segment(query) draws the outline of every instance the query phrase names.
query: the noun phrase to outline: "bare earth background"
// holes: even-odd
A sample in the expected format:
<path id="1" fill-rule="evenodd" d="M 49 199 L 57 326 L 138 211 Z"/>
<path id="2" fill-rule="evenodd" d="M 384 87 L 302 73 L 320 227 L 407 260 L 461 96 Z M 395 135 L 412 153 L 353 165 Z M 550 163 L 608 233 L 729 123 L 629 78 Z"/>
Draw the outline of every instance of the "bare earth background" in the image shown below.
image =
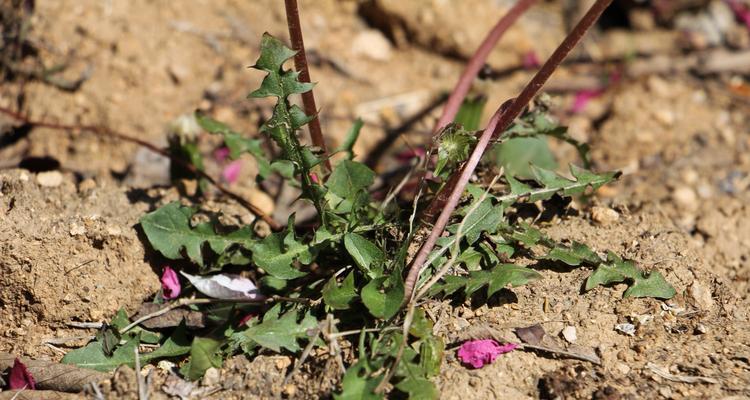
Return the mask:
<path id="1" fill-rule="evenodd" d="M 625 287 L 601 288 L 582 294 L 581 287 L 588 270 L 543 270 L 544 280 L 518 289 L 499 305 L 435 303 L 428 307 L 439 332 L 450 343 L 463 339 L 473 327 L 489 325 L 512 338 L 512 328 L 540 323 L 555 338 L 566 325 L 577 328 L 577 345 L 599 354 L 602 366 L 516 350 L 481 370 L 465 370 L 450 352 L 437 381 L 444 398 L 711 398 L 738 399 L 750 397 L 750 193 L 749 95 L 733 90 L 741 76 L 709 75 L 699 79 L 688 73 L 649 74 L 620 80 L 578 114 L 569 114 L 573 92 L 564 88 L 591 73 L 568 66 L 557 72 L 551 86 L 560 117 L 578 138 L 589 140 L 596 170 L 622 169 L 624 178 L 596 194 L 593 205 L 574 205 L 574 210 L 551 220 L 546 230 L 553 238 L 583 241 L 598 251 L 610 250 L 663 273 L 679 292 L 673 300 L 620 299 Z M 0 151 L 0 280 L 0 351 L 58 361 L 67 347 L 52 349 L 44 340 L 93 334 L 67 325 L 71 322 L 108 320 L 121 306 L 132 312 L 159 289 L 158 277 L 135 227 L 140 215 L 178 196 L 176 189 L 152 188 L 165 182 L 167 163 L 134 145 L 79 132 L 62 132 L 39 128 Z M 62 75 L 70 79 L 91 73 L 77 92 L 65 92 L 39 82 L 0 84 L 0 106 L 18 106 L 36 120 L 103 125 L 157 144 L 164 144 L 170 121 L 199 107 L 251 135 L 257 135 L 256 121 L 268 108 L 244 98 L 259 83 L 260 73 L 245 68 L 254 62 L 262 32 L 287 37 L 282 1 L 213 0 L 165 1 L 58 0 L 38 2 L 32 21 L 32 35 L 46 64 L 69 63 Z M 357 115 L 367 122 L 355 151 L 364 159 L 390 131 L 453 86 L 464 62 L 509 1 L 367 1 L 301 0 L 301 15 L 324 131 L 334 148 Z M 239 358 L 226 363 L 219 381 L 203 383 L 218 390 L 211 398 L 327 398 L 336 387 L 337 375 L 323 352 L 287 385 L 281 383 L 293 360 L 287 356 L 262 356 L 252 362 Z M 531 11 L 507 34 L 489 60 L 493 69 L 510 71 L 500 79 L 477 84 L 489 97 L 490 108 L 515 95 L 531 74 L 519 67 L 523 55 L 533 50 L 543 61 L 565 33 L 569 9 L 561 2 L 544 2 Z M 678 58 L 679 31 L 646 27 L 629 31 L 610 29 L 596 31 L 581 50 L 602 58 L 657 54 Z M 429 116 L 411 127 L 380 159 L 375 170 L 386 171 L 394 164 L 392 153 L 423 142 L 434 120 Z M 53 157 L 61 163 L 62 180 L 56 173 L 36 173 L 12 168 L 27 157 Z M 120 370 L 107 389 L 113 398 L 136 398 L 133 372 Z M 233 189 L 272 213 L 274 200 L 244 178 Z M 237 204 L 220 199 L 204 204 L 242 222 L 252 219 Z M 655 374 L 654 365 L 674 375 L 709 377 L 717 383 L 678 383 Z M 154 381 L 152 398 L 168 398 L 160 386 L 171 378 L 161 372 Z M 615 331 L 614 326 L 628 321 L 639 326 L 633 337 Z M 246 160 L 243 177 L 254 175 L 253 161 Z M 572 159 L 570 148 L 556 148 L 561 159 Z M 0 126 L 13 122 L 0 116 Z M 66 342 L 74 348 L 86 341 Z M 275 217 L 285 220 L 284 208 Z"/>

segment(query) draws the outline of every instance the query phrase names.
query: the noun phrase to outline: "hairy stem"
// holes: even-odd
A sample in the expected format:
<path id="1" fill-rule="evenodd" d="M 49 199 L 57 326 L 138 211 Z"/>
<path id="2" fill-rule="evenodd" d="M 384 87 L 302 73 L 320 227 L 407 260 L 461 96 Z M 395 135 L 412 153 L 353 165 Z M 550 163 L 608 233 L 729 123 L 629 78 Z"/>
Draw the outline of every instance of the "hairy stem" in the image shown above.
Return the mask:
<path id="1" fill-rule="evenodd" d="M 120 140 L 137 144 L 153 152 L 169 158 L 171 162 L 175 162 L 184 168 L 206 180 L 223 193 L 234 200 L 269 224 L 272 230 L 277 231 L 281 229 L 281 226 L 262 210 L 239 195 L 229 190 L 205 172 L 198 169 L 190 163 L 173 156 L 167 151 L 153 144 L 143 140 L 123 134 L 108 128 L 104 127 L 89 125 L 71 125 L 32 120 L 20 113 L 4 107 L 0 107 L 0 113 L 7 115 L 17 120 L 33 127 L 39 127 L 67 131 L 87 131 L 102 137 L 112 137 Z"/>
<path id="2" fill-rule="evenodd" d="M 519 0 L 497 23 L 487 35 L 481 44 L 477 49 L 467 64 L 451 94 L 433 131 L 433 137 L 453 121 L 463 101 L 467 95 L 474 80 L 484 65 L 490 53 L 498 41 L 510 27 L 517 21 L 520 16 L 534 4 L 537 0 Z"/>
<path id="3" fill-rule="evenodd" d="M 311 81 L 305 50 L 298 8 L 297 0 L 285 0 L 285 4 L 288 27 L 293 50 L 297 52 L 294 57 L 295 70 L 299 72 L 299 80 L 304 83 L 310 83 Z M 302 94 L 303 106 L 306 114 L 314 117 L 308 124 L 311 139 L 314 145 L 321 149 L 324 160 L 323 164 L 329 173 L 332 170 L 324 138 L 323 137 L 314 96 L 313 89 Z"/>
<path id="4" fill-rule="evenodd" d="M 493 136 L 507 129 L 513 121 L 533 98 L 556 69 L 607 7 L 611 4 L 612 0 L 597 0 L 544 64 L 519 95 L 507 108 L 501 106 L 495 113 L 488 124 L 463 168 L 455 173 L 441 191 L 450 194 L 428 237 L 412 261 L 405 283 L 405 298 L 411 298 L 421 270 L 426 260 L 446 226 L 461 197 L 466 186 Z M 454 179 L 455 174 L 459 177 Z M 440 198 L 439 193 L 436 199 Z"/>

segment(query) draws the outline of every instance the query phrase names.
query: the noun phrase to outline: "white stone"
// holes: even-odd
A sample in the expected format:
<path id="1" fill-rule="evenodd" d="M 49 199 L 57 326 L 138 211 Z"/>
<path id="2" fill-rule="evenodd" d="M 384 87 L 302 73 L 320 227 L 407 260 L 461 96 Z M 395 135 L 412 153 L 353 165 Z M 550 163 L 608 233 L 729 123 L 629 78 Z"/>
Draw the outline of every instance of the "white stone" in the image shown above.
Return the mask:
<path id="1" fill-rule="evenodd" d="M 363 55 L 374 60 L 381 61 L 387 61 L 391 58 L 392 52 L 392 48 L 391 44 L 385 36 L 379 31 L 370 29 L 360 33 L 352 40 L 352 51 L 354 55 Z"/>
<path id="2" fill-rule="evenodd" d="M 562 331 L 561 333 L 564 339 L 570 343 L 575 343 L 577 339 L 577 332 L 575 327 L 573 326 L 566 326 Z"/>
<path id="3" fill-rule="evenodd" d="M 62 174 L 58 171 L 48 171 L 46 172 L 42 172 L 38 174 L 36 179 L 38 184 L 44 187 L 55 187 L 59 186 L 62 182 L 63 178 Z"/>

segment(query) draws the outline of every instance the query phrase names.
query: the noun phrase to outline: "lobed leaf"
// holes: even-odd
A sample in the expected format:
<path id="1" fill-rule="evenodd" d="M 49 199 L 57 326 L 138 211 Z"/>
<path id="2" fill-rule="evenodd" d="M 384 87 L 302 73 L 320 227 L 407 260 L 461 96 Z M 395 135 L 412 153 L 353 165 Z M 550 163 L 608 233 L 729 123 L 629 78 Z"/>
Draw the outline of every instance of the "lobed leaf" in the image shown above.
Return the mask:
<path id="1" fill-rule="evenodd" d="M 623 260 L 614 253 L 608 253 L 607 262 L 600 264 L 588 278 L 585 287 L 586 291 L 590 290 L 599 285 L 609 285 L 617 283 L 626 283 L 629 285 L 628 289 L 624 292 L 623 297 L 650 297 L 666 299 L 672 298 L 676 293 L 675 289 L 669 284 L 659 272 L 654 271 L 647 273 L 637 268 L 632 261 L 627 260 Z"/>
<path id="2" fill-rule="evenodd" d="M 459 290 L 463 290 L 464 294 L 469 297 L 483 287 L 487 286 L 487 297 L 491 296 L 499 290 L 508 286 L 515 287 L 520 286 L 541 278 L 541 275 L 536 271 L 523 267 L 511 264 L 502 264 L 496 266 L 490 270 L 486 270 L 470 272 L 468 276 L 446 276 L 442 283 L 436 284 L 430 291 L 432 295 L 437 295 L 441 293 L 445 296 L 449 296 Z"/>
<path id="3" fill-rule="evenodd" d="M 224 236 L 216 233 L 211 223 L 202 223 L 191 227 L 190 220 L 195 211 L 191 208 L 182 206 L 177 202 L 173 202 L 145 215 L 140 219 L 140 223 L 149 241 L 154 248 L 167 258 L 172 259 L 183 259 L 183 250 L 190 260 L 203 267 L 205 263 L 205 255 L 203 249 L 206 244 L 215 254 L 223 254 L 231 247 L 236 245 L 249 250 L 255 244 L 254 233 L 250 227 L 244 227 Z"/>

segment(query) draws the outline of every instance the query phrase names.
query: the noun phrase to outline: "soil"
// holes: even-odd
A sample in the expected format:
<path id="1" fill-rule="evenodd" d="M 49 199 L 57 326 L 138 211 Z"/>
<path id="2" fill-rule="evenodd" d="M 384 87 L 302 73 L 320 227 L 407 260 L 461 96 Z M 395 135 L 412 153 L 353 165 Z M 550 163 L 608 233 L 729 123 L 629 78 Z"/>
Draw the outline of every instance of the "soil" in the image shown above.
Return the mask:
<path id="1" fill-rule="evenodd" d="M 577 113 L 568 113 L 575 93 L 557 89 L 552 96 L 573 135 L 590 143 L 595 170 L 623 170 L 621 180 L 598 191 L 590 202 L 575 201 L 567 212 L 546 223 L 544 231 L 555 239 L 582 241 L 600 253 L 611 250 L 645 268 L 660 271 L 679 293 L 673 300 L 623 299 L 624 284 L 583 292 L 582 284 L 590 270 L 536 264 L 543 280 L 504 292 L 488 305 L 433 302 L 426 308 L 450 348 L 491 328 L 496 335 L 517 342 L 513 329 L 540 324 L 552 342 L 573 352 L 599 357 L 601 364 L 519 349 L 480 370 L 465 369 L 449 350 L 437 381 L 443 398 L 583 398 L 606 399 L 665 398 L 750 398 L 750 175 L 750 97 L 732 88 L 743 86 L 747 76 L 718 74 L 700 77 L 685 72 L 624 77 Z M 121 307 L 131 314 L 160 288 L 157 273 L 162 268 L 145 249 L 136 223 L 142 214 L 178 197 L 178 189 L 163 187 L 166 163 L 137 146 L 83 132 L 35 128 L 16 141 L 0 144 L 0 292 L 0 351 L 55 362 L 68 350 L 84 344 L 94 330 L 75 328 L 70 323 L 107 321 Z M 101 125 L 159 145 L 165 144 L 171 121 L 198 108 L 255 136 L 257 121 L 269 112 L 267 103 L 245 101 L 246 94 L 258 85 L 261 74 L 245 68 L 255 60 L 261 32 L 287 37 L 283 3 L 275 0 L 181 2 L 62 0 L 35 4 L 31 35 L 46 65 L 69 64 L 61 76 L 72 80 L 87 71 L 91 75 L 76 92 L 64 91 L 38 81 L 2 82 L 0 106 L 18 107 L 35 120 Z M 335 148 L 357 115 L 367 122 L 355 151 L 363 160 L 389 135 L 396 138 L 374 168 L 381 173 L 394 168 L 393 153 L 423 142 L 433 124 L 435 111 L 395 137 L 392 130 L 452 87 L 466 58 L 508 1 L 415 2 L 300 1 L 303 31 L 310 56 L 323 129 L 331 148 Z M 329 398 L 339 383 L 336 364 L 322 351 L 286 384 L 283 379 L 295 360 L 286 355 L 263 355 L 251 361 L 240 357 L 227 361 L 215 380 L 206 379 L 185 390 L 195 398 Z M 489 60 L 493 69 L 509 71 L 496 80 L 479 82 L 477 90 L 489 94 L 489 104 L 498 104 L 515 94 L 532 72 L 520 67 L 523 56 L 533 50 L 542 61 L 553 49 L 566 27 L 567 2 L 545 2 L 515 25 Z M 607 57 L 628 54 L 631 44 L 658 37 L 642 53 L 663 52 L 674 58 L 680 55 L 664 43 L 678 36 L 670 29 L 600 29 L 583 48 L 592 53 L 601 45 Z M 123 366 L 100 389 L 111 398 L 138 398 L 133 370 Z M 287 210 L 245 178 L 230 187 L 284 221 Z M 159 368 L 152 368 L 151 399 L 174 398 L 182 381 Z M 20 160 L 46 156 L 61 163 L 58 170 L 39 172 L 15 168 Z M 202 206 L 223 211 L 240 222 L 253 219 L 235 203 L 217 197 Z M 555 87 L 578 75 L 572 65 L 557 72 Z M 565 327 L 575 327 L 577 340 L 571 344 L 560 335 Z M 572 150 L 563 146 L 554 148 L 561 160 L 572 159 Z M 614 329 L 624 322 L 637 328 L 631 336 Z M 679 382 L 675 376 L 710 378 L 700 382 Z M 256 173 L 252 161 L 246 159 L 245 177 Z M 463 19 L 482 16 L 464 30 Z M 13 121 L 0 115 L 0 127 Z M 73 338 L 61 344 L 52 339 Z"/>

